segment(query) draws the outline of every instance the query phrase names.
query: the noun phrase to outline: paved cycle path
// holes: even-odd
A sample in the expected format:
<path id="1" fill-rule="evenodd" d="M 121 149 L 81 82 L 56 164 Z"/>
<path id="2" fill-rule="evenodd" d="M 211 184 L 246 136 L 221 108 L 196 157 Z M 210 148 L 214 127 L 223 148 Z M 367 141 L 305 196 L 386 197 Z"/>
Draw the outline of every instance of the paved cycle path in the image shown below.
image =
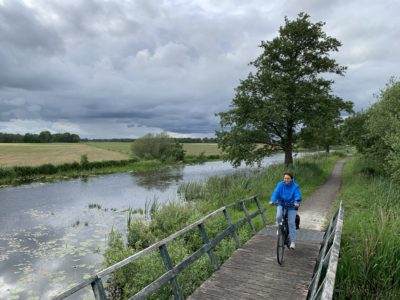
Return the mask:
<path id="1" fill-rule="evenodd" d="M 197 299 L 246 299 L 250 300 L 265 299 L 306 299 L 308 285 L 311 279 L 323 235 L 322 228 L 333 202 L 337 196 L 340 189 L 342 171 L 346 158 L 337 162 L 328 181 L 304 201 L 299 211 L 301 218 L 300 229 L 297 233 L 296 250 L 285 250 L 283 266 L 278 265 L 276 258 L 276 226 L 269 226 L 259 232 L 244 245 L 235 251 L 233 255 L 204 283 L 188 298 L 192 300 Z"/>

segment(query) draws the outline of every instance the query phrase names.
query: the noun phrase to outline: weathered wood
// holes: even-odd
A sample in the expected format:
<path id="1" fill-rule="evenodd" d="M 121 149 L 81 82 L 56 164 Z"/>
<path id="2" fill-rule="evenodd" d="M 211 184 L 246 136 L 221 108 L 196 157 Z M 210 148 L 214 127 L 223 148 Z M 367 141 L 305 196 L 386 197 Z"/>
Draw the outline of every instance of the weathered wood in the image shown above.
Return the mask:
<path id="1" fill-rule="evenodd" d="M 171 270 L 161 276 L 132 297 L 128 299 L 131 300 L 144 299 L 148 296 L 170 280 L 172 278 L 177 275 L 198 259 L 207 252 L 214 247 L 223 239 L 230 235 L 234 227 L 231 227 L 226 229 L 216 236 L 215 238 L 195 252 L 188 258 L 176 266 Z"/>
<path id="2" fill-rule="evenodd" d="M 232 236 L 235 242 L 236 248 L 239 248 L 240 246 L 240 240 L 235 230 L 232 231 Z M 226 209 L 223 210 L 224 216 L 229 226 L 232 226 L 232 222 L 230 217 Z"/>
<path id="3" fill-rule="evenodd" d="M 61 293 L 54 297 L 52 297 L 52 300 L 59 300 L 64 299 L 69 296 L 82 289 L 89 285 L 96 280 L 97 276 L 93 276 L 83 281 L 72 288 L 68 290 Z"/>
<path id="4" fill-rule="evenodd" d="M 96 278 L 91 284 L 94 295 L 96 300 L 107 300 L 107 299 L 104 288 L 102 282 L 103 281 L 99 278 Z"/>
<path id="5" fill-rule="evenodd" d="M 192 300 L 205 299 L 306 299 L 308 284 L 312 276 L 315 262 L 320 246 L 320 241 L 300 240 L 296 241 L 296 250 L 286 252 L 284 266 L 279 266 L 276 260 L 276 235 L 266 235 L 258 233 L 250 240 L 234 253 L 209 279 L 188 298 Z"/>
<path id="6" fill-rule="evenodd" d="M 169 255 L 166 245 L 161 245 L 159 248 L 162 259 L 165 266 L 168 271 L 172 270 L 173 268 L 172 262 Z M 182 300 L 184 299 L 181 288 L 180 289 L 179 283 L 175 275 L 170 280 L 171 285 L 173 290 L 174 296 L 176 300 Z"/>
<path id="7" fill-rule="evenodd" d="M 252 230 L 253 234 L 256 234 L 256 231 L 254 226 L 251 221 L 251 218 L 249 218 L 249 214 L 244 202 L 245 201 L 241 201 L 240 203 L 241 205 L 246 218 L 249 225 Z"/>
<path id="8" fill-rule="evenodd" d="M 336 225 L 336 232 L 332 247 L 331 255 L 330 259 L 330 263 L 325 277 L 324 290 L 321 297 L 322 300 L 332 299 L 335 285 L 335 281 L 338 262 L 339 258 L 339 254 L 341 241 L 341 237 L 343 228 L 344 212 L 344 207 L 342 201 L 340 204 L 339 212 Z"/>
<path id="9" fill-rule="evenodd" d="M 209 257 L 212 265 L 213 265 L 214 269 L 214 270 L 218 270 L 219 266 L 218 265 L 217 259 L 214 253 L 212 247 L 211 249 L 207 251 Z M 205 244 L 209 244 L 209 240 L 208 235 L 206 231 L 203 223 L 202 223 L 198 225 L 199 230 L 203 240 L 204 245 Z"/>
<path id="10" fill-rule="evenodd" d="M 306 299 L 323 299 L 325 300 L 332 299 L 334 288 L 336 272 L 339 254 L 343 222 L 344 207 L 342 201 L 338 210 L 331 220 L 329 227 L 325 235 L 315 269 L 313 277 L 311 281 L 308 294 Z M 322 279 L 321 276 L 322 273 L 326 274 Z"/>
<path id="11" fill-rule="evenodd" d="M 262 210 L 261 205 L 258 199 L 258 196 L 257 196 L 255 197 L 254 198 L 254 199 L 258 208 L 258 212 L 259 211 L 262 218 L 262 220 L 265 227 L 267 225 L 267 221 L 265 216 Z"/>

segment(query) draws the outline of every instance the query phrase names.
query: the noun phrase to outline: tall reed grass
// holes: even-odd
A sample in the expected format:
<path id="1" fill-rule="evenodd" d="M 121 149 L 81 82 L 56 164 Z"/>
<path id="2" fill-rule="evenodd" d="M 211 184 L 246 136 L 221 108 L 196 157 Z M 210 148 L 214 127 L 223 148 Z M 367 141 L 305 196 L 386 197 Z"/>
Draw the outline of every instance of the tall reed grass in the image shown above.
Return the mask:
<path id="1" fill-rule="evenodd" d="M 392 182 L 387 178 L 370 174 L 364 166 L 369 164 L 360 158 L 356 158 L 346 164 L 344 172 L 342 190 L 339 199 L 343 199 L 345 206 L 344 230 L 342 238 L 339 263 L 336 282 L 336 299 L 400 299 L 400 184 Z"/>

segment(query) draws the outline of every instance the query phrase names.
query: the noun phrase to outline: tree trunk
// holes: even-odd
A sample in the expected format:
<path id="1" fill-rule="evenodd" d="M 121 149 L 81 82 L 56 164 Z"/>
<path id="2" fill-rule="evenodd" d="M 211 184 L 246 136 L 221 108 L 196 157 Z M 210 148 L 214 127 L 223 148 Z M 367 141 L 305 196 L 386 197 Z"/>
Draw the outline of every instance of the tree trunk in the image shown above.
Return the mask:
<path id="1" fill-rule="evenodd" d="M 326 153 L 329 153 L 330 151 L 330 146 L 328 143 L 325 147 Z"/>
<path id="2" fill-rule="evenodd" d="M 286 131 L 287 137 L 284 149 L 285 153 L 285 161 L 284 163 L 286 168 L 287 168 L 292 165 L 293 165 L 293 160 L 292 153 L 293 147 L 292 143 L 293 135 L 293 123 L 292 121 L 288 121 L 286 127 Z"/>
<path id="3" fill-rule="evenodd" d="M 285 148 L 285 159 L 284 163 L 286 168 L 287 168 L 292 165 L 293 165 L 292 149 L 291 144 L 289 147 Z"/>

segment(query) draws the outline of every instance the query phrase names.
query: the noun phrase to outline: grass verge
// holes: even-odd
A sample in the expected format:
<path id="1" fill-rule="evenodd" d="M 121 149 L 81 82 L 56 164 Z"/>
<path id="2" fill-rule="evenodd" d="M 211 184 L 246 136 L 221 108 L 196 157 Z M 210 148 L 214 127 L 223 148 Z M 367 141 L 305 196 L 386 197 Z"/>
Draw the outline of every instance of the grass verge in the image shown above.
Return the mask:
<path id="1" fill-rule="evenodd" d="M 344 201 L 345 206 L 343 231 L 338 269 L 336 280 L 335 299 L 400 299 L 400 189 L 400 185 L 390 181 L 385 177 L 375 176 L 365 173 L 367 163 L 361 158 L 356 156 L 347 163 L 344 169 L 343 182 L 339 199 Z"/>

